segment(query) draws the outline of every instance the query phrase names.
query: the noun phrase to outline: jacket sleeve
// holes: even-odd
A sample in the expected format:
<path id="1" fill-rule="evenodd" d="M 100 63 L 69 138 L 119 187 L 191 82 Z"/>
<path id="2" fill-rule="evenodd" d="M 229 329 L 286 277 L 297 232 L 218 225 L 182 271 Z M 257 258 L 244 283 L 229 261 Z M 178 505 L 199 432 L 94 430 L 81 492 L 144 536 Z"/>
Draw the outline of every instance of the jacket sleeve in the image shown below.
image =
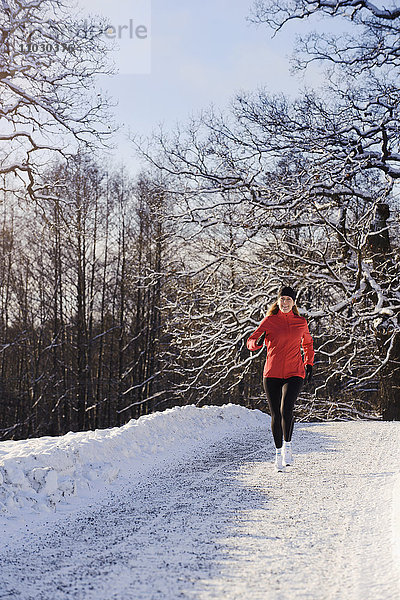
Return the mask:
<path id="1" fill-rule="evenodd" d="M 267 332 L 268 317 L 265 317 L 257 328 L 249 337 L 247 341 L 247 348 L 251 351 L 255 351 L 260 349 L 263 347 L 263 343 L 260 345 L 257 343 L 263 334 Z"/>
<path id="2" fill-rule="evenodd" d="M 305 326 L 305 331 L 302 340 L 302 345 L 304 353 L 304 364 L 313 365 L 314 359 L 313 339 L 312 338 L 308 328 L 307 322 Z"/>

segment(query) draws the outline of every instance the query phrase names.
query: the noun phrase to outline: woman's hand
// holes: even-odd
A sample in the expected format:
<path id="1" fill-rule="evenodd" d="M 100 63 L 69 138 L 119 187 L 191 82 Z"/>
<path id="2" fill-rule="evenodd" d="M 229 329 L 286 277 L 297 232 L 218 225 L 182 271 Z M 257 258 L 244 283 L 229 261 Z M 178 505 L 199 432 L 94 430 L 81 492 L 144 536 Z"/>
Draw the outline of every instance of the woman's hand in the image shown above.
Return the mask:
<path id="1" fill-rule="evenodd" d="M 313 374 L 313 366 L 309 364 L 306 364 L 305 367 L 306 374 L 305 377 L 305 384 L 307 384 L 311 382 Z"/>

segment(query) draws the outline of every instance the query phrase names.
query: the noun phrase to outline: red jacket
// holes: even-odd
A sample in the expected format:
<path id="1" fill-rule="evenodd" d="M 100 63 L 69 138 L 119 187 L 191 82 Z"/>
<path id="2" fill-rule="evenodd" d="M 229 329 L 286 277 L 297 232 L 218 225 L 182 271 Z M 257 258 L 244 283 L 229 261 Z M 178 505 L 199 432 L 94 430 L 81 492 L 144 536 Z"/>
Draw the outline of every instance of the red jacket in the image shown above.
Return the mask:
<path id="1" fill-rule="evenodd" d="M 294 376 L 305 377 L 305 364 L 313 365 L 314 356 L 313 341 L 309 331 L 306 319 L 291 312 L 285 313 L 279 310 L 278 314 L 265 317 L 257 328 L 249 337 L 247 343 L 247 348 L 252 351 L 259 350 L 263 345 L 257 345 L 257 341 L 265 331 L 265 344 L 267 348 L 267 355 L 263 373 L 263 377 L 286 378 Z M 301 346 L 304 353 L 304 363 L 301 353 Z"/>

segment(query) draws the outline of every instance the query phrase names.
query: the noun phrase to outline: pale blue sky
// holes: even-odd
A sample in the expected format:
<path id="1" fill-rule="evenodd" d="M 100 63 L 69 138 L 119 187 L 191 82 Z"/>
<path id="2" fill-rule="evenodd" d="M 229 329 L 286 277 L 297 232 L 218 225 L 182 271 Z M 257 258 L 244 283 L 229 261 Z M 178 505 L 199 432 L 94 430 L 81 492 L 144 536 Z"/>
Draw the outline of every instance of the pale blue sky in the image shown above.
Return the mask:
<path id="1" fill-rule="evenodd" d="M 173 128 L 177 122 L 183 122 L 193 113 L 212 104 L 221 108 L 227 105 L 236 92 L 243 89 L 252 90 L 264 85 L 273 92 L 293 93 L 305 83 L 290 74 L 288 56 L 292 50 L 295 34 L 306 25 L 298 21 L 273 38 L 270 29 L 249 24 L 246 19 L 250 12 L 251 0 L 205 0 L 190 2 L 186 0 L 150 0 L 124 0 L 79 0 L 86 10 L 106 15 L 116 28 L 132 19 L 135 25 L 150 21 L 148 41 L 122 39 L 115 55 L 116 62 L 124 73 L 101 79 L 100 83 L 118 103 L 115 116 L 124 126 L 118 137 L 118 150 L 115 154 L 116 160 L 123 160 L 135 170 L 137 165 L 129 144 L 124 138 L 124 132 L 130 131 L 149 136 L 153 128 L 162 123 L 167 128 Z M 317 82 L 319 78 L 315 67 L 307 76 L 306 82 Z M 148 50 L 151 45 L 151 64 Z"/>

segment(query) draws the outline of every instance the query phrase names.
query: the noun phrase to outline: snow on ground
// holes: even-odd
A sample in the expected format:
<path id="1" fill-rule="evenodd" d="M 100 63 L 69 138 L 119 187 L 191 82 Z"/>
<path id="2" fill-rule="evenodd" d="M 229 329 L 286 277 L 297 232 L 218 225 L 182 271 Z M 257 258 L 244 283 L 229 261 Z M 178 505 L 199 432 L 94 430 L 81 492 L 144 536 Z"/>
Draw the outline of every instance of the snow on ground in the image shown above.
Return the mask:
<path id="1" fill-rule="evenodd" d="M 58 437 L 46 437 L 20 441 L 0 442 L 0 515 L 17 515 L 23 510 L 41 511 L 54 509 L 60 503 L 65 503 L 74 499 L 86 499 L 117 479 L 128 478 L 144 469 L 155 465 L 163 458 L 175 459 L 202 445 L 237 431 L 262 425 L 268 417 L 259 411 L 250 411 L 241 406 L 229 404 L 222 407 L 209 407 L 197 408 L 193 406 L 178 407 L 130 421 L 127 425 L 104 430 L 74 433 Z"/>
<path id="2" fill-rule="evenodd" d="M 393 523 L 393 549 L 395 561 L 397 563 L 399 578 L 400 576 L 400 472 L 398 472 L 394 482 L 393 491 L 393 517 L 392 515 Z"/>
<path id="3" fill-rule="evenodd" d="M 297 424 L 294 432 L 295 464 L 284 473 L 275 473 L 273 466 L 274 451 L 266 415 L 237 407 L 180 408 L 154 416 L 147 445 L 140 442 L 125 461 L 134 467 L 121 469 L 114 481 L 83 496 L 86 507 L 78 502 L 83 486 L 76 486 L 76 504 L 56 504 L 56 511 L 45 513 L 37 508 L 48 504 L 37 503 L 35 519 L 29 502 L 6 518 L 0 524 L 0 598 L 27 600 L 392 600 L 400 599 L 399 567 L 400 499 L 400 423 L 364 422 Z M 112 441 L 119 431 L 97 432 L 109 448 L 106 452 L 101 443 L 89 454 L 83 440 L 92 434 L 74 434 L 80 458 L 76 460 L 74 478 L 82 482 L 93 465 L 109 464 L 104 472 L 121 456 Z M 22 447 L 13 453 L 29 481 L 27 442 L 18 443 Z M 63 440 L 42 441 L 54 450 Z M 130 444 L 135 445 L 131 424 L 123 435 L 130 435 Z M 118 444 L 120 450 L 130 445 L 127 440 Z M 10 458 L 12 443 L 5 454 Z M 163 452 L 157 460 L 158 448 Z"/>

